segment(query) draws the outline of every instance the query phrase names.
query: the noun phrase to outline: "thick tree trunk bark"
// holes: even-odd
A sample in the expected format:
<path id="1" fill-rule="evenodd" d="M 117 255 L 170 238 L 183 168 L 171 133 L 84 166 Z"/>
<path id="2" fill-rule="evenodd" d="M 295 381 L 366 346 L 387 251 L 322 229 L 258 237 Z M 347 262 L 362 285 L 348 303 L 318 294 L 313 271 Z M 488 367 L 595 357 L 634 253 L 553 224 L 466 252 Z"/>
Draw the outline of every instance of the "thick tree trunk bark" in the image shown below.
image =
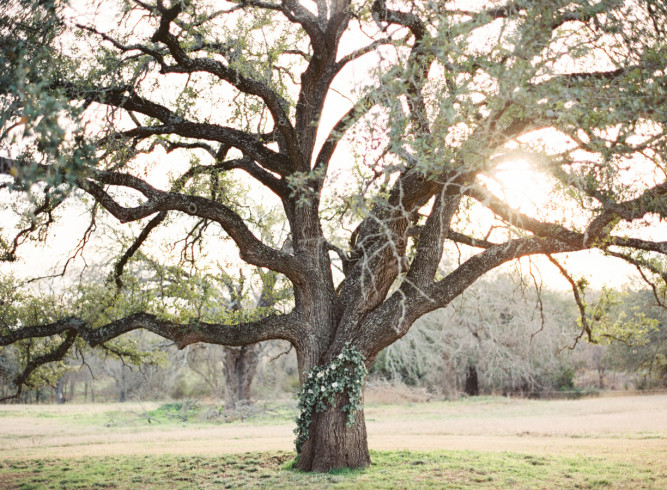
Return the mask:
<path id="1" fill-rule="evenodd" d="M 301 471 L 314 472 L 325 472 L 342 468 L 364 468 L 371 465 L 364 412 L 362 408 L 355 412 L 353 423 L 348 427 L 348 414 L 341 409 L 351 402 L 363 408 L 363 396 L 351 400 L 349 396 L 357 390 L 347 385 L 358 381 L 363 388 L 368 368 L 378 351 L 355 342 L 354 334 L 358 333 L 360 312 L 365 308 L 355 303 L 345 305 L 333 285 L 327 248 L 323 247 L 319 256 L 321 272 L 313 275 L 312 282 L 302 287 L 295 287 L 295 305 L 303 311 L 302 320 L 312 326 L 311 331 L 292 342 L 296 350 L 302 387 L 309 386 L 309 390 L 322 389 L 319 396 L 316 392 L 302 393 L 302 400 L 317 401 L 315 406 L 311 405 L 310 423 L 306 434 L 299 434 L 307 437 L 299 447 L 295 467 Z M 333 402 L 330 406 L 328 398 L 322 398 L 321 392 L 331 394 L 334 389 Z M 315 407 L 323 400 L 326 408 L 318 413 Z M 342 385 L 344 391 L 335 391 Z M 309 381 L 314 374 L 314 381 Z"/>
<path id="2" fill-rule="evenodd" d="M 251 395 L 250 390 L 252 382 L 255 376 L 259 359 L 259 344 L 251 344 L 251 345 L 240 347 L 223 347 L 223 361 L 225 380 L 225 410 L 234 410 L 239 402 L 250 400 Z"/>
<path id="3" fill-rule="evenodd" d="M 330 407 L 325 411 L 314 415 L 309 429 L 309 439 L 305 442 L 299 455 L 296 467 L 303 471 L 327 472 L 339 468 L 362 468 L 370 465 L 370 457 L 368 448 L 366 427 L 363 409 L 355 413 L 355 422 L 348 428 L 346 424 L 346 416 L 340 409 Z"/>

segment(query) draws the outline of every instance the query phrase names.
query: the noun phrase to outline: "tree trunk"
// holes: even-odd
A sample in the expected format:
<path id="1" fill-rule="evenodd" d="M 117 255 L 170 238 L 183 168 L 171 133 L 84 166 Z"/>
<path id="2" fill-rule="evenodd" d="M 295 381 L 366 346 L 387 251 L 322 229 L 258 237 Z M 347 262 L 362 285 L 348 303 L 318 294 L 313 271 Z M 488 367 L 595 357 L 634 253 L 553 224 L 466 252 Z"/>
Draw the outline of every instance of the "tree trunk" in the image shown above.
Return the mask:
<path id="1" fill-rule="evenodd" d="M 122 365 L 120 372 L 119 378 L 116 378 L 116 383 L 118 391 L 118 396 L 119 402 L 124 403 L 127 399 L 127 391 L 126 378 L 125 371 L 126 367 Z"/>
<path id="2" fill-rule="evenodd" d="M 61 376 L 58 380 L 56 386 L 56 396 L 57 404 L 63 404 L 67 401 L 66 400 L 64 393 L 64 376 Z"/>
<path id="3" fill-rule="evenodd" d="M 366 427 L 363 409 L 355 413 L 355 421 L 350 427 L 346 427 L 346 416 L 340 409 L 331 407 L 323 412 L 314 415 L 310 427 L 308 440 L 304 443 L 296 465 L 299 470 L 306 471 L 326 472 L 339 468 L 363 468 L 370 465 L 370 457 L 368 448 Z"/>
<path id="4" fill-rule="evenodd" d="M 456 362 L 455 356 L 450 356 L 448 353 L 444 352 L 442 357 L 443 361 L 440 388 L 443 395 L 449 399 L 455 399 L 458 393 L 457 389 Z"/>
<path id="5" fill-rule="evenodd" d="M 479 395 L 479 389 L 478 376 L 476 368 L 474 365 L 469 365 L 466 374 L 465 393 L 471 396 L 475 396 Z"/>
<path id="6" fill-rule="evenodd" d="M 251 385 L 255 375 L 259 359 L 259 344 L 251 344 L 251 345 L 240 347 L 223 347 L 223 361 L 225 380 L 225 410 L 234 410 L 239 402 L 247 401 L 251 399 L 250 391 Z"/>

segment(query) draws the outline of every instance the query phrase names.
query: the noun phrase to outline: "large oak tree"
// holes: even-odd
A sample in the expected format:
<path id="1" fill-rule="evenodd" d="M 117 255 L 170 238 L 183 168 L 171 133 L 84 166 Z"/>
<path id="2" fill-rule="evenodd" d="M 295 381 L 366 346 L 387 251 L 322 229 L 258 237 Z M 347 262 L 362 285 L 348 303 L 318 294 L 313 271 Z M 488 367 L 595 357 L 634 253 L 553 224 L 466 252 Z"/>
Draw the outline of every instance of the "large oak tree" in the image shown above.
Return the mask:
<path id="1" fill-rule="evenodd" d="M 251 322 L 174 321 L 157 311 L 139 311 L 100 323 L 82 317 L 60 317 L 41 325 L 0 325 L 0 346 L 49 338 L 13 380 L 20 385 L 41 365 L 63 358 L 78 342 L 97 347 L 135 329 L 147 329 L 184 346 L 197 342 L 242 346 L 270 339 L 287 339 L 296 349 L 301 376 L 317 409 L 305 415 L 297 467 L 307 471 L 366 466 L 370 463 L 363 410 L 358 410 L 353 384 L 362 371 L 355 358 L 369 366 L 381 350 L 403 336 L 418 317 L 448 304 L 484 274 L 517 258 L 546 254 L 570 281 L 583 311 L 580 285 L 552 255 L 596 249 L 635 265 L 647 280 L 665 275 L 660 261 L 667 244 L 654 238 L 667 212 L 665 157 L 667 11 L 662 3 L 648 0 L 500 0 L 492 2 L 305 0 L 129 0 L 77 2 L 71 9 L 62 1 L 6 1 L 0 21 L 3 187 L 29 195 L 32 205 L 18 234 L 4 236 L 4 259 L 11 260 L 27 236 L 39 236 L 52 221 L 57 207 L 71 199 L 88 199 L 92 218 L 110 215 L 120 224 L 140 223 L 141 228 L 109 272 L 118 278 L 134 253 L 177 214 L 196 220 L 195 232 L 221 233 L 230 238 L 243 262 L 284 275 L 294 288 L 290 310 Z M 492 184 L 497 171 L 521 156 L 553 187 L 552 206 L 521 212 Z M 272 195 L 288 224 L 289 240 L 281 249 L 270 245 L 246 211 L 254 200 L 265 200 Z M 166 165 L 167 154 L 182 156 L 181 173 L 169 181 L 151 180 L 150 170 Z M 438 272 L 444 255 L 449 255 L 447 273 Z M 326 392 L 328 400 L 309 392 L 313 386 Z M 252 182 L 251 188 L 240 192 L 235 182 Z M 328 380 L 331 386 L 313 384 L 313 378 Z M 364 81 L 353 89 L 352 78 Z"/>

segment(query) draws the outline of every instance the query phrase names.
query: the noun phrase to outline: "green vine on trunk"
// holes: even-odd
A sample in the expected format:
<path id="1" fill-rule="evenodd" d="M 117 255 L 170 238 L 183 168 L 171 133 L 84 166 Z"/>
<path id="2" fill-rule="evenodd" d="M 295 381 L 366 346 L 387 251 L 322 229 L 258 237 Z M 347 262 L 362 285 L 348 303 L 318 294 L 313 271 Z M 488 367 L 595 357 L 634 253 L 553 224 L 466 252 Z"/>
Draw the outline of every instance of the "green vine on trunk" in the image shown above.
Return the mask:
<path id="1" fill-rule="evenodd" d="M 348 343 L 338 356 L 326 366 L 314 366 L 307 375 L 298 396 L 299 417 L 297 419 L 297 427 L 294 431 L 297 437 L 295 442 L 297 454 L 301 453 L 302 446 L 308 438 L 311 421 L 314 414 L 323 412 L 329 406 L 333 406 L 337 395 L 346 393 L 349 401 L 341 409 L 347 416 L 346 424 L 349 428 L 355 422 L 355 414 L 361 407 L 361 399 L 364 380 L 367 374 L 364 355 Z"/>

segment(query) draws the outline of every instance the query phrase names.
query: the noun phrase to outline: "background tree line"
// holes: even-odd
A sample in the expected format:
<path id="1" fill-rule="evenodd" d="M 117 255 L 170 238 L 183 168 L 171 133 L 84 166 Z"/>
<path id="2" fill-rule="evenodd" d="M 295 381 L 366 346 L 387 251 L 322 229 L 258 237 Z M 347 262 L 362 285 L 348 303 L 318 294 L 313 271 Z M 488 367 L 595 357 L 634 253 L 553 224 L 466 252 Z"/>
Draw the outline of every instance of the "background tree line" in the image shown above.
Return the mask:
<path id="1" fill-rule="evenodd" d="M 537 289 L 513 275 L 503 274 L 480 282 L 448 307 L 424 316 L 404 338 L 385 349 L 371 367 L 371 381 L 383 380 L 424 389 L 434 396 L 452 398 L 462 395 L 569 396 L 601 390 L 656 389 L 667 387 L 667 317 L 651 291 L 643 290 L 622 293 L 610 290 L 590 294 L 590 321 L 607 322 L 606 330 L 631 325 L 632 334 L 625 338 L 611 339 L 594 344 L 578 337 L 582 329 L 576 308 L 565 293 Z M 295 355 L 286 342 L 271 341 L 240 348 L 199 344 L 181 350 L 152 333 L 137 331 L 123 347 L 137 363 L 133 364 L 110 349 L 71 356 L 56 367 L 41 372 L 40 382 L 20 396 L 20 402 L 80 402 L 185 399 L 224 400 L 225 409 L 232 410 L 256 400 L 292 397 L 299 384 Z M 171 295 L 174 300 L 195 294 L 211 308 L 218 307 L 230 314 L 239 313 L 245 306 L 246 314 L 258 314 L 270 301 L 277 303 L 282 292 L 267 292 L 279 286 L 265 278 L 255 278 L 261 289 L 253 293 L 242 274 L 234 280 L 228 277 L 217 289 L 213 284 L 184 287 L 181 281 L 198 282 L 180 269 L 167 269 L 145 259 L 139 267 L 158 284 L 181 283 Z M 1 301 L 6 305 L 1 314 L 1 322 L 26 322 L 61 306 L 60 302 L 78 301 L 100 289 L 91 285 L 74 288 L 63 295 L 33 296 L 18 288 L 15 281 L 4 278 Z M 0 368 L 5 375 L 0 384 L 0 398 L 12 392 L 8 374 L 19 370 L 20 349 L 7 349 L 0 360 Z"/>

